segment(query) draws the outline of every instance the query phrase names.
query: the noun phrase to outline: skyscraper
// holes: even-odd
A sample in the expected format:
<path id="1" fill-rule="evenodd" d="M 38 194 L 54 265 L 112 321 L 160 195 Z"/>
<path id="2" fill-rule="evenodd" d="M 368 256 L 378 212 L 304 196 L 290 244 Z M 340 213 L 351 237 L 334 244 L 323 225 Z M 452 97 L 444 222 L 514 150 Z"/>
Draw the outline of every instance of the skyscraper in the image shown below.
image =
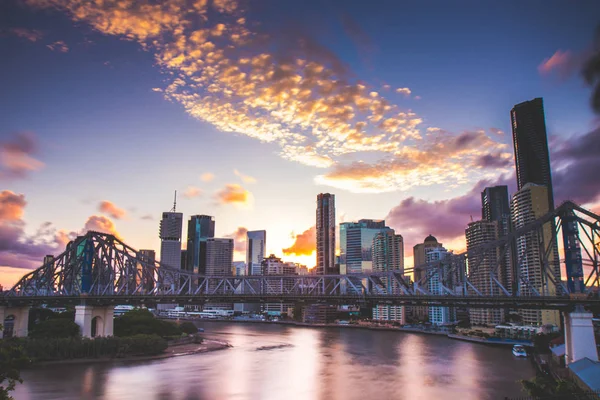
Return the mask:
<path id="1" fill-rule="evenodd" d="M 338 273 L 335 268 L 335 249 L 336 245 L 335 232 L 335 195 L 327 193 L 322 193 L 317 196 L 316 226 L 317 274 L 322 275 L 334 274 Z"/>
<path id="2" fill-rule="evenodd" d="M 138 264 L 138 270 L 140 276 L 137 276 L 137 283 L 139 284 L 141 279 L 145 282 L 144 289 L 146 294 L 153 289 L 154 285 L 152 277 L 152 272 L 149 271 L 148 268 L 144 268 L 141 264 Z M 140 261 L 151 264 L 154 264 L 155 262 L 156 255 L 154 250 L 146 249 L 142 249 L 138 251 L 137 256 Z"/>
<path id="3" fill-rule="evenodd" d="M 493 187 L 487 187 L 481 192 L 482 212 L 482 221 L 496 221 L 498 226 L 498 239 L 505 237 L 510 233 L 511 228 L 509 199 L 507 186 L 497 186 Z M 512 260 L 514 259 L 513 248 L 507 251 L 500 263 L 500 268 L 498 276 L 503 286 L 511 293 L 514 291 L 514 269 Z"/>
<path id="4" fill-rule="evenodd" d="M 424 270 L 419 267 L 427 263 L 427 251 L 431 249 L 444 246 L 443 244 L 438 242 L 434 236 L 430 234 L 425 238 L 423 243 L 418 244 L 413 247 L 413 279 L 416 285 L 420 281 L 424 274 Z M 413 316 L 417 319 L 421 321 L 427 320 L 429 308 L 424 306 L 416 306 L 412 308 Z"/>
<path id="5" fill-rule="evenodd" d="M 182 228 L 183 214 L 174 211 L 162 213 L 162 218 L 160 222 L 159 236 L 161 240 L 161 253 L 160 260 L 161 264 L 174 268 L 179 269 L 181 261 L 181 244 Z M 164 282 L 167 284 L 171 284 L 174 282 Z"/>
<path id="6" fill-rule="evenodd" d="M 206 239 L 214 237 L 215 227 L 215 221 L 214 217 L 205 215 L 193 215 L 188 222 L 187 243 L 187 255 L 186 268 L 189 272 L 204 274 L 206 273 Z"/>
<path id="7" fill-rule="evenodd" d="M 233 261 L 234 243 L 233 239 L 227 238 L 206 238 L 203 242 L 206 248 L 206 275 L 215 276 L 233 276 Z M 233 310 L 233 303 L 207 303 L 204 309 L 218 309 Z M 215 291 L 222 294 L 226 287 L 219 287 L 217 282 L 209 282 L 208 287 L 209 291 Z"/>
<path id="8" fill-rule="evenodd" d="M 362 219 L 357 222 L 346 222 L 340 224 L 340 274 L 346 274 L 367 273 L 373 271 L 373 265 L 372 252 L 373 240 L 376 235 L 384 230 L 391 230 L 391 228 L 385 226 L 385 221 L 381 220 Z"/>
<path id="9" fill-rule="evenodd" d="M 246 263 L 248 270 L 248 275 L 262 275 L 262 268 L 261 263 L 265 257 L 266 247 L 266 230 L 260 230 L 258 231 L 248 231 L 247 236 Z"/>
<path id="10" fill-rule="evenodd" d="M 430 293 L 434 295 L 444 295 L 444 277 L 447 266 L 442 262 L 441 267 L 428 270 L 429 278 L 427 284 L 427 288 Z M 456 319 L 454 307 L 428 307 L 429 321 L 435 325 L 443 325 L 453 323 Z M 444 260 L 452 254 L 440 245 L 437 247 L 433 247 L 427 248 L 426 258 L 425 262 L 430 263 Z"/>
<path id="11" fill-rule="evenodd" d="M 383 229 L 374 236 L 372 246 L 372 268 L 373 272 L 381 272 L 396 271 L 400 274 L 404 273 L 404 257 L 403 238 L 392 229 Z M 387 320 L 398 321 L 402 324 L 406 322 L 405 306 L 401 306 L 382 304 L 378 304 L 373 309 L 373 319 L 378 320 Z M 385 277 L 381 277 L 381 281 L 386 292 L 390 294 L 401 294 L 400 286 L 396 282 Z"/>
<path id="12" fill-rule="evenodd" d="M 534 295 L 536 290 L 541 295 L 553 296 L 557 294 L 557 287 L 556 283 L 560 282 L 560 267 L 556 243 L 551 237 L 555 235 L 553 223 L 549 221 L 543 226 L 541 232 L 537 230 L 531 231 L 516 238 L 516 258 L 515 263 L 518 276 L 520 295 Z M 541 217 L 549 212 L 548 195 L 548 188 L 545 186 L 528 183 L 513 196 L 511 202 L 511 217 L 514 228 L 519 229 Z M 520 310 L 524 323 L 529 325 L 560 324 L 558 311 L 548 310 Z M 547 251 L 548 246 L 552 247 L 551 251 Z M 544 265 L 547 260 L 547 267 Z"/>
<path id="13" fill-rule="evenodd" d="M 472 284 L 479 292 L 485 296 L 499 296 L 504 294 L 494 282 L 494 278 L 501 282 L 503 269 L 497 266 L 498 258 L 498 248 L 491 248 L 482 253 L 468 254 L 469 278 Z M 499 224 L 497 220 L 492 221 L 483 220 L 479 221 L 471 222 L 465 232 L 468 251 L 478 246 L 497 240 L 499 236 Z M 503 310 L 497 309 L 486 309 L 472 308 L 468 310 L 471 324 L 484 324 L 488 325 L 501 323 L 503 319 Z M 468 294 L 477 295 L 474 292 Z"/>
<path id="14" fill-rule="evenodd" d="M 518 190 L 522 189 L 527 183 L 548 186 L 548 202 L 550 209 L 554 210 L 553 190 L 546 129 L 543 102 L 542 98 L 537 98 L 515 105 L 511 111 L 511 119 Z"/>

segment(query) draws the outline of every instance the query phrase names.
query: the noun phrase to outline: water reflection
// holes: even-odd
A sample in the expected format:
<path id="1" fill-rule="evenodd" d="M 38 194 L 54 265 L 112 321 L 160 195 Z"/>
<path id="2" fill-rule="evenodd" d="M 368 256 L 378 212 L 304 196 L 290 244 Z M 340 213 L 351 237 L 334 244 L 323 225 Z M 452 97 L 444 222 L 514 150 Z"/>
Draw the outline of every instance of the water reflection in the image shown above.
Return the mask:
<path id="1" fill-rule="evenodd" d="M 351 329 L 316 329 L 257 324 L 207 323 L 200 324 L 209 336 L 230 342 L 235 348 L 217 352 L 145 362 L 121 362 L 84 365 L 57 365 L 23 372 L 24 384 L 18 386 L 15 396 L 18 400 L 55 399 L 132 399 L 189 400 L 238 399 L 293 400 L 310 399 L 325 400 L 458 398 L 462 400 L 503 398 L 522 394 L 517 380 L 532 377 L 533 371 L 528 361 L 514 358 L 509 349 L 482 346 L 441 337 L 405 333 Z"/>

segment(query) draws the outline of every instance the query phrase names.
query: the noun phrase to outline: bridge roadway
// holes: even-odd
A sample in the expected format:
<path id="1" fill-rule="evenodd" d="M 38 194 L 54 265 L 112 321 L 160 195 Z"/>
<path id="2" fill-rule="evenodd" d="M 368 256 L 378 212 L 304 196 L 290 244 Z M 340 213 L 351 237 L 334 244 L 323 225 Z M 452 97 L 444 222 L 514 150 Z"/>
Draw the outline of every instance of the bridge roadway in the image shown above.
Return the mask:
<path id="1" fill-rule="evenodd" d="M 486 296 L 455 296 L 433 295 L 385 295 L 369 294 L 360 296 L 352 295 L 265 294 L 238 294 L 158 295 L 84 295 L 70 296 L 57 295 L 47 296 L 6 296 L 0 297 L 0 306 L 14 307 L 33 306 L 44 304 L 57 307 L 71 305 L 111 306 L 127 304 L 152 306 L 158 304 L 178 304 L 201 305 L 209 302 L 218 303 L 295 303 L 356 304 L 382 304 L 412 306 L 435 306 L 481 308 L 542 309 L 551 309 L 570 312 L 577 306 L 600 308 L 600 298 L 588 296 L 584 297 L 554 296 L 550 297 L 538 296 L 498 296 L 494 297 Z"/>

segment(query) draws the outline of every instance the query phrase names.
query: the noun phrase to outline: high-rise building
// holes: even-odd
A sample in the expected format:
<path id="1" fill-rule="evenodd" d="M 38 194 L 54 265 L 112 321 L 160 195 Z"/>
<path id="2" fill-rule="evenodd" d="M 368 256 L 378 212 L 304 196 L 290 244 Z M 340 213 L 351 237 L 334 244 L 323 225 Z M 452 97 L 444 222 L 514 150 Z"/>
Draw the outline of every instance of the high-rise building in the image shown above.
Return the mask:
<path id="1" fill-rule="evenodd" d="M 293 263 L 288 263 L 284 262 L 279 258 L 272 254 L 268 257 L 263 259 L 262 264 L 262 275 L 272 275 L 281 276 L 288 275 L 292 276 L 296 275 L 296 265 Z M 294 303 L 283 303 L 279 302 L 277 303 L 265 303 L 262 311 L 272 315 L 279 315 L 287 313 L 289 309 L 294 309 Z M 284 290 L 291 290 L 294 286 L 294 278 L 281 278 L 281 284 Z"/>
<path id="2" fill-rule="evenodd" d="M 336 226 L 335 211 L 335 195 L 327 193 L 322 193 L 317 196 L 316 223 L 316 231 L 317 269 L 316 273 L 319 275 L 327 275 L 340 273 L 335 269 L 335 251 L 336 245 L 335 230 Z"/>
<path id="3" fill-rule="evenodd" d="M 206 272 L 206 239 L 210 238 L 214 238 L 215 226 L 215 221 L 214 217 L 206 215 L 193 215 L 188 222 L 187 243 L 187 253 L 186 270 L 194 273 L 205 274 Z"/>
<path id="4" fill-rule="evenodd" d="M 426 273 L 429 274 L 429 278 L 427 282 L 427 288 L 430 293 L 434 295 L 444 295 L 444 277 L 447 266 L 442 263 L 442 267 L 430 269 Z M 454 307 L 428 307 L 429 321 L 435 325 L 444 325 L 453 323 L 456 319 Z M 425 263 L 431 263 L 444 260 L 452 254 L 445 249 L 441 245 L 437 247 L 427 249 L 426 258 Z"/>
<path id="5" fill-rule="evenodd" d="M 550 209 L 554 210 L 553 190 L 545 118 L 542 98 L 535 99 L 515 105 L 511 111 L 511 119 L 518 190 L 522 189 L 527 183 L 531 183 L 548 187 L 548 204 Z"/>
<path id="6" fill-rule="evenodd" d="M 396 271 L 400 274 L 404 274 L 404 257 L 403 238 L 392 229 L 385 229 L 380 231 L 374 236 L 372 244 L 372 268 L 373 272 L 383 272 Z M 388 320 L 400 322 L 403 325 L 406 321 L 405 306 L 399 306 L 383 304 L 378 304 L 373 309 L 373 319 L 378 320 Z M 401 294 L 401 288 L 395 280 L 391 280 L 382 276 L 381 281 L 387 294 Z"/>
<path id="7" fill-rule="evenodd" d="M 144 267 L 141 263 L 138 263 L 138 269 L 139 273 L 137 277 L 137 283 L 139 284 L 142 280 L 146 283 L 143 289 L 144 289 L 146 293 L 150 292 L 154 286 L 152 274 L 149 269 Z M 137 257 L 141 262 L 149 264 L 154 264 L 156 257 L 155 251 L 150 249 L 140 249 L 137 254 Z"/>
<path id="8" fill-rule="evenodd" d="M 497 186 L 493 187 L 487 187 L 481 192 L 482 210 L 482 220 L 487 221 L 497 221 L 498 229 L 498 239 L 505 237 L 510 233 L 511 228 L 509 199 L 507 186 Z M 514 268 L 512 260 L 514 259 L 513 249 L 512 248 L 504 254 L 503 258 L 499 262 L 499 272 L 497 277 L 510 294 L 515 289 L 514 274 Z"/>
<path id="9" fill-rule="evenodd" d="M 260 230 L 258 231 L 248 231 L 247 234 L 246 262 L 248 270 L 248 275 L 262 275 L 262 262 L 265 256 L 266 248 L 266 230 Z"/>
<path id="10" fill-rule="evenodd" d="M 381 220 L 362 219 L 357 222 L 345 222 L 340 224 L 340 274 L 354 274 L 367 273 L 373 271 L 373 257 L 372 249 L 374 237 L 379 233 L 385 230 L 392 231 L 391 228 L 385 226 L 385 221 Z"/>
<path id="11" fill-rule="evenodd" d="M 498 248 L 491 248 L 484 252 L 469 254 L 467 258 L 469 270 L 469 278 L 472 285 L 484 296 L 499 296 L 504 294 L 493 280 L 496 279 L 499 283 L 502 279 L 502 268 L 497 267 L 499 253 Z M 492 221 L 483 220 L 479 221 L 471 222 L 465 232 L 468 252 L 478 246 L 497 240 L 499 236 L 499 224 L 497 220 Z M 487 309 L 471 308 L 469 311 L 469 317 L 472 324 L 476 324 L 495 325 L 503 322 L 504 312 L 500 309 Z M 477 293 L 468 293 L 474 295 Z"/>
<path id="12" fill-rule="evenodd" d="M 423 277 L 426 270 L 420 267 L 427 263 L 427 259 L 426 255 L 428 250 L 443 246 L 443 244 L 438 242 L 434 236 L 430 234 L 425 238 L 423 243 L 419 243 L 413 247 L 413 279 L 415 284 L 419 284 L 419 282 Z M 428 307 L 422 306 L 414 306 L 412 310 L 413 317 L 421 321 L 427 320 L 428 312 Z"/>
<path id="13" fill-rule="evenodd" d="M 163 212 L 160 223 L 159 236 L 161 240 L 161 253 L 160 260 L 161 264 L 174 268 L 179 269 L 181 262 L 181 247 L 182 227 L 183 215 L 182 213 L 171 211 L 173 212 Z M 173 282 L 165 282 L 165 284 L 169 285 L 173 284 Z"/>
<path id="14" fill-rule="evenodd" d="M 206 275 L 215 276 L 232 276 L 233 264 L 234 240 L 230 238 L 206 238 L 203 242 L 206 248 Z M 207 303 L 203 309 L 233 310 L 233 303 Z M 218 287 L 218 282 L 209 282 L 208 287 L 209 291 L 215 291 L 220 294 L 225 290 L 225 286 Z"/>
<path id="15" fill-rule="evenodd" d="M 557 285 L 560 281 L 560 267 L 556 242 L 552 237 L 555 233 L 553 225 L 551 221 L 542 226 L 541 233 L 537 230 L 531 231 L 516 238 L 515 260 L 516 270 L 518 277 L 520 295 L 534 295 L 536 291 L 542 295 L 552 296 L 557 294 Z M 512 224 L 515 230 L 521 228 L 548 213 L 550 209 L 548 193 L 548 187 L 527 182 L 518 192 L 513 195 L 511 202 L 511 214 Z M 550 310 L 521 310 L 520 313 L 523 319 L 523 323 L 527 325 L 538 325 L 553 324 L 559 326 L 560 322 L 558 311 Z M 548 246 L 553 247 L 547 252 Z"/>

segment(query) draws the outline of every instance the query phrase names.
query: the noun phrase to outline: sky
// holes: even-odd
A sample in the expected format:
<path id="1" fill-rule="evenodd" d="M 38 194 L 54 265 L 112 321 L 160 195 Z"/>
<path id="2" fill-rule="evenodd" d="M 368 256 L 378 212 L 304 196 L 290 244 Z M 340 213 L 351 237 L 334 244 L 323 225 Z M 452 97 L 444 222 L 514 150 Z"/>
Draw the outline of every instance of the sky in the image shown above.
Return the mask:
<path id="1" fill-rule="evenodd" d="M 170 211 L 177 190 L 177 209 L 187 218 L 200 213 L 216 218 L 216 236 L 236 239 L 235 260 L 244 260 L 246 230 L 267 230 L 267 252 L 314 267 L 316 195 L 327 192 L 335 194 L 337 223 L 365 218 L 382 219 L 404 237 L 407 266 L 412 264 L 412 246 L 432 234 L 449 249 L 463 250 L 466 223 L 480 218 L 480 192 L 486 185 L 507 184 L 512 194 L 516 187 L 509 113 L 514 104 L 543 96 L 550 145 L 556 203 L 569 198 L 598 212 L 600 201 L 600 134 L 598 120 L 590 108 L 591 91 L 579 73 L 590 52 L 600 10 L 598 1 L 466 1 L 360 1 L 123 0 L 6 0 L 0 6 L 0 206 L 0 284 L 10 286 L 29 270 L 40 266 L 44 254 L 59 254 L 70 239 L 91 229 L 114 233 L 135 249 L 159 249 L 158 224 L 162 211 Z"/>

